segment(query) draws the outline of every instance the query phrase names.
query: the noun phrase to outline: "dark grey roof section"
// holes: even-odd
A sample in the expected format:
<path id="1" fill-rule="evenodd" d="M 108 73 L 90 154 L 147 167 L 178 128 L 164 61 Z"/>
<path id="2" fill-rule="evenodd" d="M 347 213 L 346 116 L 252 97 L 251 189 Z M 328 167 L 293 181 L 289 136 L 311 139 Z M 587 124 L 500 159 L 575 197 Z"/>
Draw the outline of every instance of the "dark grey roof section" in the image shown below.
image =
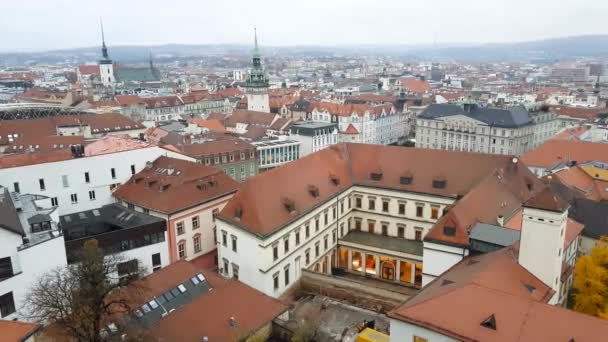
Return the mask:
<path id="1" fill-rule="evenodd" d="M 586 199 L 574 199 L 571 203 L 569 214 L 569 216 L 585 226 L 582 235 L 594 239 L 599 239 L 603 236 L 608 235 L 608 202 L 598 202 Z"/>
<path id="2" fill-rule="evenodd" d="M 470 240 L 475 240 L 481 242 L 489 243 L 497 246 L 504 247 L 511 246 L 514 242 L 519 241 L 520 237 L 520 231 L 515 230 L 494 225 L 487 224 L 481 223 L 477 223 L 473 228 L 469 236 Z"/>
<path id="3" fill-rule="evenodd" d="M 300 135 L 309 136 L 313 136 L 319 134 L 324 134 L 331 133 L 335 129 L 337 129 L 337 124 L 313 121 L 303 121 L 301 122 L 295 122 L 291 125 L 290 130 L 291 133 Z"/>
<path id="4" fill-rule="evenodd" d="M 422 241 L 410 240 L 402 238 L 392 237 L 360 231 L 351 231 L 339 241 L 344 242 L 353 243 L 366 246 L 384 249 L 418 256 L 422 256 L 423 252 L 423 245 Z"/>
<path id="5" fill-rule="evenodd" d="M 20 219 L 10 194 L 7 188 L 0 187 L 0 228 L 2 228 L 20 235 L 25 237 L 25 233 L 21 223 Z"/>
<path id="6" fill-rule="evenodd" d="M 153 225 L 165 225 L 165 220 L 139 212 L 134 211 L 116 204 L 110 204 L 97 209 L 80 212 L 62 216 L 60 218 L 60 223 L 64 233 L 66 241 L 87 237 L 95 236 L 101 234 L 123 230 Z"/>
<path id="7" fill-rule="evenodd" d="M 530 124 L 532 121 L 528 111 L 523 106 L 515 106 L 507 109 L 487 107 L 483 107 L 473 104 L 457 105 L 459 104 L 431 104 L 422 112 L 417 117 L 428 119 L 434 119 L 457 115 L 463 115 L 485 123 L 494 127 L 509 128 L 518 128 Z"/>
<path id="8" fill-rule="evenodd" d="M 46 222 L 51 222 L 52 220 L 52 218 L 47 214 L 37 214 L 33 216 L 27 219 L 27 220 L 30 225 L 35 224 Z"/>
<path id="9" fill-rule="evenodd" d="M 202 273 L 195 273 L 189 278 L 185 279 L 171 288 L 166 289 L 164 293 L 160 294 L 148 299 L 148 302 L 140 307 L 135 312 L 135 318 L 147 326 L 152 326 L 163 317 L 182 306 L 187 305 L 211 290 L 211 286 Z"/>

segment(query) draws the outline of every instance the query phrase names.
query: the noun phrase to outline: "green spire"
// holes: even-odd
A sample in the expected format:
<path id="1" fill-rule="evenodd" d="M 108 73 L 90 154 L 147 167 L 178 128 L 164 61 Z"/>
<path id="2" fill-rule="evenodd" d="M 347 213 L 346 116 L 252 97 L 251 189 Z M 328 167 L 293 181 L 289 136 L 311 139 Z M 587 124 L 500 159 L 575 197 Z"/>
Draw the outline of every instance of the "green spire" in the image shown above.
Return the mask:
<path id="1" fill-rule="evenodd" d="M 100 22 L 102 41 L 102 55 L 104 60 L 109 60 L 107 47 L 105 41 L 104 31 L 102 18 L 100 18 Z"/>
<path id="2" fill-rule="evenodd" d="M 255 56 L 259 56 L 260 54 L 258 43 L 257 34 L 257 29 L 258 28 L 254 27 L 254 54 Z"/>

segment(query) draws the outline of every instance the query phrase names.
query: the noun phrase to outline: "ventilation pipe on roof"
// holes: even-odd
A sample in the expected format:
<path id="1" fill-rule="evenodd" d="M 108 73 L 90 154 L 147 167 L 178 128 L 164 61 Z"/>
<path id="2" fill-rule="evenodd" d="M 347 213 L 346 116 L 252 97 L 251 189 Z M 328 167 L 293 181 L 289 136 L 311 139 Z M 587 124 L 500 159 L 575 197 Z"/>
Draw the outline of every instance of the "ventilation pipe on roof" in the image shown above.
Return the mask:
<path id="1" fill-rule="evenodd" d="M 498 215 L 497 220 L 497 221 L 499 225 L 499 226 L 503 227 L 504 225 L 504 217 L 503 215 Z"/>
<path id="2" fill-rule="evenodd" d="M 235 316 L 231 316 L 229 319 L 229 324 L 231 328 L 232 328 L 236 327 L 237 323 L 234 317 Z"/>

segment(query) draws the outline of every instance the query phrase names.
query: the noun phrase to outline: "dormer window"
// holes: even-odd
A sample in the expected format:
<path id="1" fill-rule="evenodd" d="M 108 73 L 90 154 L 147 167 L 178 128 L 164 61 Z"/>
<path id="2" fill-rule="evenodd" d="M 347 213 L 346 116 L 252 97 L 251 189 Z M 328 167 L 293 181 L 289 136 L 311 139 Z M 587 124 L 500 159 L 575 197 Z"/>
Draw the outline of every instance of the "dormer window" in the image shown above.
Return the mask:
<path id="1" fill-rule="evenodd" d="M 455 236 L 456 230 L 456 228 L 454 227 L 448 226 L 444 226 L 443 228 L 443 232 L 445 236 Z"/>
<path id="2" fill-rule="evenodd" d="M 374 181 L 379 181 L 382 179 L 383 175 L 383 173 L 381 169 L 374 169 L 370 174 L 370 179 Z"/>
<path id="3" fill-rule="evenodd" d="M 242 216 L 242 208 L 238 207 L 235 210 L 234 214 L 234 218 L 240 220 Z"/>
<path id="4" fill-rule="evenodd" d="M 289 198 L 285 197 L 284 196 L 281 200 L 282 203 L 286 210 L 290 213 L 294 213 L 295 211 L 295 202 Z"/>
<path id="5" fill-rule="evenodd" d="M 406 171 L 400 178 L 400 184 L 404 185 L 408 185 L 412 184 L 413 180 L 413 176 L 411 172 L 410 171 Z"/>
<path id="6" fill-rule="evenodd" d="M 496 330 L 497 328 L 496 320 L 494 314 L 493 314 L 480 323 L 481 326 L 489 329 Z"/>
<path id="7" fill-rule="evenodd" d="M 340 180 L 337 175 L 333 174 L 329 174 L 331 175 L 329 176 L 332 183 L 336 186 L 338 186 L 340 184 Z"/>
<path id="8" fill-rule="evenodd" d="M 446 179 L 440 176 L 433 178 L 433 188 L 438 189 L 443 189 L 446 187 L 447 183 Z"/>
<path id="9" fill-rule="evenodd" d="M 313 185 L 309 185 L 308 188 L 309 193 L 315 198 L 318 198 L 320 194 L 319 192 L 319 188 L 317 186 Z"/>

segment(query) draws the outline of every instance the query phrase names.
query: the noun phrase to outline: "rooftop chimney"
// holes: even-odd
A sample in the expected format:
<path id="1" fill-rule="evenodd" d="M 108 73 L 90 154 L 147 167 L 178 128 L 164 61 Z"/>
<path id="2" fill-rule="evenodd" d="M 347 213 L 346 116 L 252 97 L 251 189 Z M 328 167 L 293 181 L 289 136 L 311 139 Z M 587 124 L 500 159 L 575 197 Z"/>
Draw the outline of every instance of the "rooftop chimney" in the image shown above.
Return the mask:
<path id="1" fill-rule="evenodd" d="M 504 226 L 504 216 L 502 215 L 498 215 L 497 220 L 498 224 L 502 227 Z"/>
<path id="2" fill-rule="evenodd" d="M 236 327 L 237 323 L 234 317 L 235 316 L 231 316 L 229 319 L 229 324 L 231 328 L 232 328 Z"/>

